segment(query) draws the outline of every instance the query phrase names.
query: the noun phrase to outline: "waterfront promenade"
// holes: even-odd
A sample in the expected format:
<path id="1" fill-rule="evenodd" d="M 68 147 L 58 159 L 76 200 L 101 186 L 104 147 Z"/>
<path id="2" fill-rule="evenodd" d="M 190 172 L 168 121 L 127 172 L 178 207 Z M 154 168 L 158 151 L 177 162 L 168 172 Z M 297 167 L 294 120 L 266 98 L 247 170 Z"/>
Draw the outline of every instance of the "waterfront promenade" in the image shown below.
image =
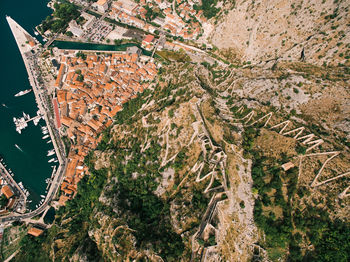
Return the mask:
<path id="1" fill-rule="evenodd" d="M 50 203 L 54 198 L 64 177 L 66 166 L 66 160 L 64 147 L 60 137 L 58 131 L 55 127 L 52 106 L 50 100 L 43 82 L 41 78 L 39 69 L 37 62 L 38 57 L 41 53 L 42 49 L 37 45 L 29 48 L 28 42 L 33 38 L 19 25 L 10 17 L 6 17 L 19 49 L 28 74 L 30 84 L 33 89 L 38 107 L 46 122 L 53 145 L 59 162 L 59 166 L 52 180 L 52 182 L 43 204 L 40 207 L 33 211 L 25 214 L 20 214 L 14 213 L 0 218 L 0 223 L 16 221 L 33 217 L 38 215 L 48 208 Z"/>

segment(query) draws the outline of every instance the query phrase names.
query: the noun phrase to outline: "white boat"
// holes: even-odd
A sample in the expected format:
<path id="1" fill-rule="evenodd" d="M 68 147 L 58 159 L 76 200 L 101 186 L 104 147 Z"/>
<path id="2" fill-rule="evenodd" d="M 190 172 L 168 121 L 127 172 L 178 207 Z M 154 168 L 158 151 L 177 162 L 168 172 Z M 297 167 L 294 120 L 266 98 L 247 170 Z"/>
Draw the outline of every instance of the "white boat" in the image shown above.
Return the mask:
<path id="1" fill-rule="evenodd" d="M 13 120 L 16 127 L 16 131 L 21 134 L 21 130 L 27 127 L 28 125 L 26 121 L 25 117 L 17 118 L 13 117 Z"/>
<path id="2" fill-rule="evenodd" d="M 36 117 L 38 118 L 34 118 L 33 122 L 35 126 L 37 125 L 41 118 L 42 117 Z"/>
<path id="3" fill-rule="evenodd" d="M 16 144 L 15 143 L 15 147 L 22 152 L 24 151 Z M 10 173 L 11 173 L 11 172 L 10 171 Z"/>
<path id="4" fill-rule="evenodd" d="M 23 115 L 23 116 L 25 120 L 29 120 L 30 119 L 30 115 L 23 112 L 22 111 Z"/>
<path id="5" fill-rule="evenodd" d="M 28 90 L 21 91 L 13 96 L 17 97 L 22 96 L 26 94 L 27 94 L 33 90 L 31 89 L 26 89 Z"/>
<path id="6" fill-rule="evenodd" d="M 41 138 L 43 139 L 47 139 L 49 136 L 50 135 L 46 135 Z"/>
<path id="7" fill-rule="evenodd" d="M 45 198 L 45 196 L 43 195 L 39 195 L 43 198 Z"/>
<path id="8" fill-rule="evenodd" d="M 50 156 L 55 154 L 55 150 L 53 149 L 51 150 L 49 150 L 47 156 Z"/>
<path id="9" fill-rule="evenodd" d="M 42 133 L 44 134 L 48 134 L 48 131 L 47 130 L 43 130 Z"/>
<path id="10" fill-rule="evenodd" d="M 51 143 L 52 141 L 53 140 L 49 140 L 48 142 L 47 140 L 47 143 Z"/>
<path id="11" fill-rule="evenodd" d="M 40 34 L 35 30 L 33 30 L 35 35 L 38 36 Z"/>
<path id="12" fill-rule="evenodd" d="M 47 162 L 50 163 L 54 161 L 56 159 L 54 158 L 51 159 Z"/>

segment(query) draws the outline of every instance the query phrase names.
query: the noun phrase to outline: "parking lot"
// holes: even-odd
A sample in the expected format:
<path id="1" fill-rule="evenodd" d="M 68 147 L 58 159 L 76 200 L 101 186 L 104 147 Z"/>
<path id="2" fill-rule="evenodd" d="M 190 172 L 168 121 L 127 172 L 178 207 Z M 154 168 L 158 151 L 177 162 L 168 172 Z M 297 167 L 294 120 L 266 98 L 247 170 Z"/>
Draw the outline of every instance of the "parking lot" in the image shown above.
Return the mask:
<path id="1" fill-rule="evenodd" d="M 113 30 L 113 26 L 106 22 L 100 22 L 100 21 L 98 22 L 92 26 L 84 36 L 84 38 L 91 41 L 96 42 L 104 40 L 107 35 Z"/>

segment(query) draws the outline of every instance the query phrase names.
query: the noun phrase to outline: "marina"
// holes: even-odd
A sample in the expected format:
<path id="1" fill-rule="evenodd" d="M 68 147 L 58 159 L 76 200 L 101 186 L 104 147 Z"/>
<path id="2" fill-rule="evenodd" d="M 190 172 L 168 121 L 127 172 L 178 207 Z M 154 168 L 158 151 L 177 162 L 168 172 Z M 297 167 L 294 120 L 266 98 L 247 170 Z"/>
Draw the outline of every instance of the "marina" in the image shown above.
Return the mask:
<path id="1" fill-rule="evenodd" d="M 52 12 L 42 1 L 29 2 L 20 0 L 16 2 L 10 1 L 2 1 L 0 11 L 1 18 L 0 25 L 3 40 L 0 44 L 5 51 L 2 55 L 3 62 L 0 66 L 0 73 L 2 80 L 0 91 L 0 154 L 4 157 L 9 173 L 17 182 L 21 181 L 30 194 L 27 201 L 29 209 L 34 210 L 35 206 L 40 200 L 40 194 L 44 194 L 46 186 L 45 179 L 51 175 L 52 169 L 47 161 L 47 151 L 54 147 L 46 142 L 48 140 L 42 140 L 42 133 L 39 125 L 46 125 L 41 119 L 37 126 L 29 123 L 25 130 L 20 134 L 17 132 L 13 123 L 13 117 L 22 117 L 24 112 L 32 117 L 35 116 L 38 109 L 32 88 L 29 83 L 28 78 L 28 74 L 17 45 L 5 16 L 10 15 L 26 29 L 30 30 L 38 24 L 48 15 Z M 15 94 L 28 89 L 32 90 L 27 94 L 16 98 Z M 15 145 L 16 143 L 24 152 L 20 151 Z M 33 11 L 28 12 L 29 9 Z"/>
<path id="2" fill-rule="evenodd" d="M 10 17 L 6 16 L 7 21 L 14 36 L 22 57 L 29 78 L 29 82 L 34 92 L 36 102 L 39 110 L 34 118 L 37 119 L 37 125 L 41 118 L 44 118 L 47 126 L 48 134 L 44 136 L 50 137 L 53 145 L 57 154 L 57 158 L 53 158 L 49 160 L 55 163 L 59 162 L 59 166 L 54 175 L 52 180 L 51 185 L 47 191 L 47 195 L 46 198 L 41 199 L 35 210 L 29 213 L 22 214 L 16 213 L 12 213 L 6 216 L 0 218 L 0 223 L 5 223 L 17 220 L 20 220 L 33 217 L 49 209 L 49 205 L 54 198 L 58 190 L 62 180 L 66 166 L 66 163 L 64 147 L 54 124 L 54 117 L 50 111 L 50 102 L 47 98 L 46 88 L 42 84 L 36 63 L 37 63 L 37 56 L 40 55 L 40 49 L 37 40 L 32 38 L 23 28 Z M 23 117 L 19 117 L 20 121 L 16 120 L 19 131 L 28 126 L 28 122 L 35 120 L 23 112 Z M 27 44 L 28 39 L 35 42 L 37 44 L 31 46 Z M 25 195 L 21 188 L 17 185 L 19 190 Z M 44 179 L 41 181 L 45 183 Z"/>
<path id="3" fill-rule="evenodd" d="M 23 112 L 23 117 L 18 117 L 20 118 L 13 117 L 13 121 L 16 127 L 16 131 L 20 134 L 21 134 L 22 130 L 26 128 L 27 127 L 29 122 L 33 121 L 33 122 L 35 126 L 39 123 L 40 119 L 42 119 L 42 115 L 40 112 L 40 110 L 38 110 L 37 113 L 37 115 L 31 118 L 32 117 L 28 116 L 30 115 Z"/>

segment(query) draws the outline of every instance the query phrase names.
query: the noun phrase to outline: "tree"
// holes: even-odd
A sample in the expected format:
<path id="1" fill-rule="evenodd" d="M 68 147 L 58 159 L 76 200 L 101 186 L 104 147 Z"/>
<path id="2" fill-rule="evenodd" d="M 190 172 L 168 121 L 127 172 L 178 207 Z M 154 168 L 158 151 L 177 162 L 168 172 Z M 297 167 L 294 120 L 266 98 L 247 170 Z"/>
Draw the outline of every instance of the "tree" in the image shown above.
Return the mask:
<path id="1" fill-rule="evenodd" d="M 5 206 L 6 208 L 6 206 L 8 202 L 8 200 L 4 194 L 3 193 L 0 197 L 0 209 L 3 209 Z"/>

